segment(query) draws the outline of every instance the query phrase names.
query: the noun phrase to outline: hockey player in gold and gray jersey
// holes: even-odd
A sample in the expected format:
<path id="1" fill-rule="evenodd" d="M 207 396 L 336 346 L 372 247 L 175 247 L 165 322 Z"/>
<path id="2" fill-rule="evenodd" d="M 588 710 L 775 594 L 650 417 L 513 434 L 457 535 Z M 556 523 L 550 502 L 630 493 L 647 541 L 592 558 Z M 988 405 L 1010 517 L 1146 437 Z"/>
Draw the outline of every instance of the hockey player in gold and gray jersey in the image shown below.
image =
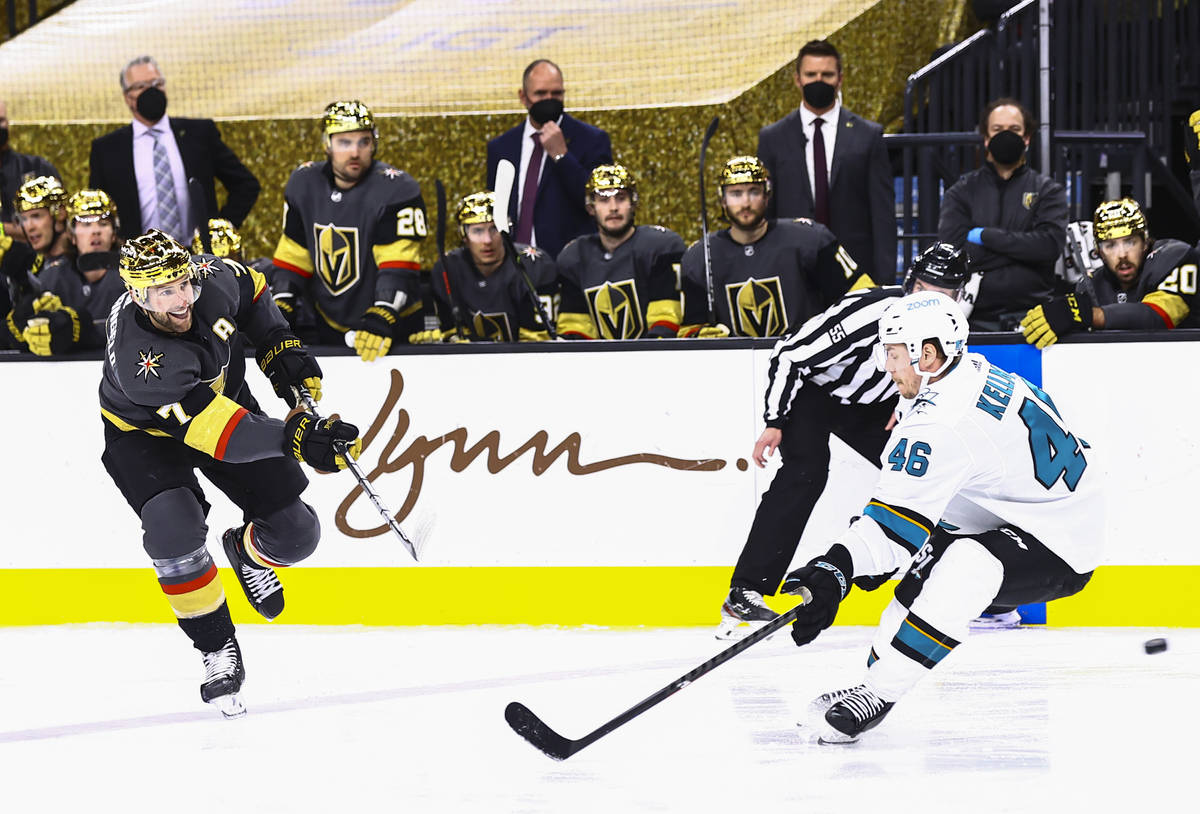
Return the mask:
<path id="1" fill-rule="evenodd" d="M 715 323 L 708 316 L 704 247 L 699 240 L 687 249 L 682 261 L 683 323 L 678 335 L 682 337 L 718 338 L 731 335 L 751 337 L 782 336 L 839 299 L 849 290 L 873 286 L 870 276 L 859 272 L 857 265 L 826 226 L 804 218 L 768 220 L 765 215 L 772 186 L 765 165 L 755 156 L 737 156 L 726 162 L 720 173 L 719 202 L 730 227 L 709 235 Z"/>
<path id="2" fill-rule="evenodd" d="M 145 549 L 180 627 L 202 654 L 206 670 L 200 696 L 231 718 L 245 712 L 238 696 L 246 672 L 216 565 L 206 546 L 208 504 L 194 472 L 198 470 L 241 510 L 244 523 L 223 533 L 222 546 L 252 607 L 269 620 L 283 612 L 283 591 L 274 569 L 300 562 L 313 553 L 321 535 L 316 513 L 299 498 L 307 483 L 298 461 L 324 472 L 347 467 L 338 442 L 354 457 L 360 448 L 357 428 L 334 418 L 321 419 L 297 408 L 283 421 L 265 415 L 246 384 L 242 334 L 257 347 L 256 359 L 277 394 L 295 408 L 301 386 L 319 399 L 322 370 L 292 333 L 270 296 L 263 275 L 235 261 L 208 255 L 193 256 L 165 233 L 154 229 L 125 243 L 120 252 L 119 273 L 128 288 L 110 312 L 102 379 L 99 391 L 105 446 L 101 461 L 140 521 Z"/>
<path id="3" fill-rule="evenodd" d="M 50 176 L 41 176 L 25 181 L 19 188 L 14 203 L 24 240 L 20 242 L 0 228 L 0 275 L 4 279 L 0 289 L 0 313 L 4 314 L 7 330 L 0 332 L 0 347 L 27 348 L 24 332 L 28 320 L 34 316 L 33 303 L 42 290 L 37 281 L 40 274 L 57 265 L 69 263 L 69 239 L 66 226 L 66 210 L 67 194 L 58 178 Z M 78 333 L 78 318 L 65 311 L 61 316 L 71 322 L 73 335 Z"/>
<path id="4" fill-rule="evenodd" d="M 634 222 L 638 200 L 637 184 L 629 169 L 614 163 L 593 168 L 586 186 L 586 208 L 598 225 L 598 234 L 584 235 L 567 244 L 557 259 L 562 290 L 557 332 L 567 339 L 624 339 L 676 337 L 680 322 L 679 265 L 686 245 L 676 233 L 661 226 L 636 226 Z"/>
<path id="5" fill-rule="evenodd" d="M 545 326 L 541 324 L 530 283 L 545 302 L 552 302 L 557 281 L 554 261 L 541 250 L 522 244 L 514 244 L 530 282 L 507 253 L 500 233 L 494 223 L 494 195 L 490 192 L 476 192 L 461 199 L 456 214 L 463 246 L 448 253 L 435 266 L 431 282 L 440 328 L 412 334 L 409 342 L 425 344 L 447 341 L 544 341 L 550 339 Z"/>
<path id="6" fill-rule="evenodd" d="M 13 320 L 19 322 L 24 343 L 34 355 L 55 356 L 75 350 L 97 349 L 104 345 L 104 325 L 112 306 L 126 290 L 117 270 L 116 246 L 118 239 L 117 210 L 109 196 L 101 190 L 88 189 L 75 193 L 66 201 L 67 231 L 71 239 L 72 249 L 63 261 L 46 265 L 34 279 L 36 289 Z"/>
<path id="7" fill-rule="evenodd" d="M 1031 309 L 1021 323 L 1025 339 L 1040 348 L 1048 347 L 1064 335 L 1079 330 L 1123 329 L 1160 330 L 1200 325 L 1197 304 L 1197 279 L 1200 274 L 1200 251 L 1180 241 L 1171 239 L 1153 240 L 1148 231 L 1145 217 L 1136 201 L 1126 198 L 1102 203 L 1095 211 L 1093 221 L 1097 252 L 1104 265 L 1077 284 L 1076 291 Z"/>
<path id="8" fill-rule="evenodd" d="M 344 334 L 355 330 L 355 350 L 366 362 L 387 354 L 393 341 L 420 327 L 419 247 L 427 232 L 425 208 L 418 183 L 408 174 L 374 158 L 379 137 L 371 111 L 359 101 L 337 101 L 327 107 L 322 121 L 326 161 L 304 163 L 292 173 L 285 189 L 284 231 L 275 250 L 274 263 L 288 273 L 276 275 L 274 296 L 283 313 L 294 312 L 296 297 L 308 298 L 319 316 L 320 341 L 340 345 Z"/>

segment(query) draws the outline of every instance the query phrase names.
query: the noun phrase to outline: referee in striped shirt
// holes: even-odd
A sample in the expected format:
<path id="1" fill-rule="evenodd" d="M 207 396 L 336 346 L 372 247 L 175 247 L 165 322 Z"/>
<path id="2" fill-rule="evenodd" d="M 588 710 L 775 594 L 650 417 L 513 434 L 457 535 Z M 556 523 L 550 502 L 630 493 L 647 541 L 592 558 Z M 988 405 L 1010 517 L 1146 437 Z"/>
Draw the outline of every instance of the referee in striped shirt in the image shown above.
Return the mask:
<path id="1" fill-rule="evenodd" d="M 774 595 L 791 561 L 812 511 L 826 485 L 830 460 L 829 437 L 833 433 L 877 467 L 891 428 L 898 399 L 897 391 L 888 374 L 878 371 L 871 351 L 877 340 L 877 321 L 894 298 L 913 291 L 939 291 L 957 299 L 969 274 L 966 254 L 949 244 L 938 243 L 923 251 L 908 270 L 903 285 L 853 291 L 776 343 L 771 357 L 765 401 L 766 428 L 754 446 L 753 459 L 761 469 L 777 447 L 783 461 L 760 502 L 748 537 L 731 578 L 729 594 L 723 604 L 717 638 L 738 638 L 747 631 L 743 625 L 758 626 L 777 615 L 763 602 L 763 595 Z"/>

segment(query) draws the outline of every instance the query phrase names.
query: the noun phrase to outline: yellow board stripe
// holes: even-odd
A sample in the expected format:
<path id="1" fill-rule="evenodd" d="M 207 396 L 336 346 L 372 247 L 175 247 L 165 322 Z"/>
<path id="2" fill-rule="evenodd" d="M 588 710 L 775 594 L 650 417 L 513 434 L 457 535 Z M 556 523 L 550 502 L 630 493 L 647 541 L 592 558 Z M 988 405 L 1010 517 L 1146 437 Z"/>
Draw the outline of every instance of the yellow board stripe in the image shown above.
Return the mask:
<path id="1" fill-rule="evenodd" d="M 612 567 L 446 568 L 419 566 L 404 568 L 307 568 L 302 565 L 279 573 L 288 595 L 288 610 L 273 624 L 344 625 L 426 625 L 491 624 L 639 626 L 698 626 L 718 624 L 720 602 L 728 590 L 731 567 Z M 98 622 L 174 622 L 174 616 L 150 567 L 126 569 L 0 569 L 0 626 Z M 1200 577 L 1200 566 L 1113 566 L 1101 568 L 1082 593 L 1047 604 L 1049 626 L 1107 626 L 1200 627 L 1200 604 L 1191 600 Z M 837 625 L 875 625 L 891 596 L 893 582 L 874 592 L 852 591 L 838 612 Z M 226 595 L 237 623 L 264 623 L 238 590 Z M 767 603 L 779 613 L 796 604 L 793 597 L 768 597 Z M 642 593 L 659 597 L 652 605 L 629 603 L 625 597 Z M 395 603 L 397 594 L 414 598 L 413 602 Z M 231 571 L 221 578 L 237 580 Z"/>
<path id="2" fill-rule="evenodd" d="M 184 440 L 188 446 L 215 457 L 227 428 L 234 416 L 243 408 L 230 398 L 217 394 L 201 412 L 192 419 L 188 427 Z"/>

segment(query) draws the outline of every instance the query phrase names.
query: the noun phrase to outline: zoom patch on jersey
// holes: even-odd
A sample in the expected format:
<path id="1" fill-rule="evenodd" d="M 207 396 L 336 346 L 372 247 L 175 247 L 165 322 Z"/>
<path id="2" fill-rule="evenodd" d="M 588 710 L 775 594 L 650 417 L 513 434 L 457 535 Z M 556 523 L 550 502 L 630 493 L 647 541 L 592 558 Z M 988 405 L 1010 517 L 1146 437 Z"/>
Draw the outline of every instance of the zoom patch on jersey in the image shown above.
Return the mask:
<path id="1" fill-rule="evenodd" d="M 161 378 L 158 370 L 161 366 L 160 361 L 164 355 L 163 353 L 155 353 L 152 347 L 146 351 L 138 350 L 139 359 L 135 376 L 142 376 L 148 381 L 151 374 L 157 379 Z"/>
<path id="2" fill-rule="evenodd" d="M 787 331 L 786 310 L 780 277 L 775 277 L 759 280 L 752 277 L 745 281 L 726 285 L 726 292 L 735 334 L 752 337 L 780 336 Z"/>
<path id="3" fill-rule="evenodd" d="M 631 279 L 617 282 L 606 282 L 586 290 L 585 294 L 601 339 L 632 339 L 640 337 L 644 331 L 641 306 L 638 298 L 635 281 Z"/>
<path id="4" fill-rule="evenodd" d="M 359 231 L 357 227 L 345 227 L 334 224 L 313 224 L 315 246 L 316 246 L 317 272 L 330 293 L 337 296 L 354 286 L 361 276 L 359 260 Z"/>

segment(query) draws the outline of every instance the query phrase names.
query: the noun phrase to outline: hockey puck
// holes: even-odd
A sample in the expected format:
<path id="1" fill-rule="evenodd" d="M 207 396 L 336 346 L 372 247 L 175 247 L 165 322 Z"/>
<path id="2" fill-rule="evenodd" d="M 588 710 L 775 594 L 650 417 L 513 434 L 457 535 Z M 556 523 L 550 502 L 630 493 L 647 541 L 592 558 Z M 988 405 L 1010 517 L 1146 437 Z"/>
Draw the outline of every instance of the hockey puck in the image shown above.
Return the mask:
<path id="1" fill-rule="evenodd" d="M 1144 644 L 1145 653 L 1150 654 L 1155 654 L 1163 652 L 1167 650 L 1167 641 L 1163 638 L 1155 638 L 1146 641 Z"/>

